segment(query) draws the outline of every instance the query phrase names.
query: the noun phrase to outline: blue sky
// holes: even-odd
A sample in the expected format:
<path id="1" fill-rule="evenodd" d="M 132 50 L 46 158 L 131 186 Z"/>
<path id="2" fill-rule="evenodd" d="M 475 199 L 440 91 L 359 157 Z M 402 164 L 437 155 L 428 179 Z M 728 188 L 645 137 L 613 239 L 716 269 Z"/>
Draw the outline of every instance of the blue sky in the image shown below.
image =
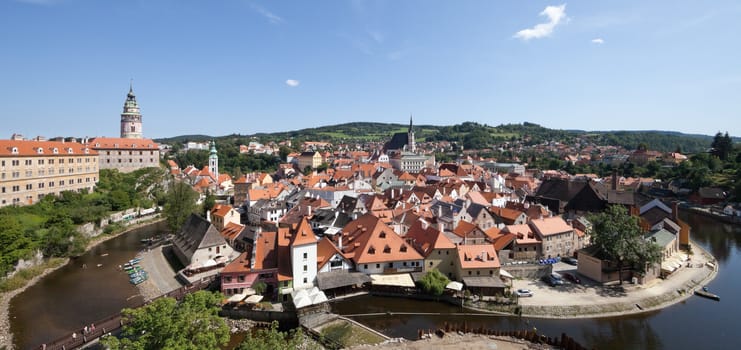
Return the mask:
<path id="1" fill-rule="evenodd" d="M 614 130 L 656 129 L 708 134 L 723 131 L 741 137 L 741 4 L 736 1 L 441 1 L 244 1 L 134 0 L 120 1 L 72 0 L 0 0 L 0 138 L 7 138 L 16 131 L 26 136 L 117 136 L 119 117 L 131 77 L 143 115 L 145 136 L 154 138 L 190 134 L 217 135 L 279 131 L 354 121 L 406 122 L 411 112 L 417 124 L 450 125 L 470 120 L 493 125 L 529 121 L 557 129 Z"/>

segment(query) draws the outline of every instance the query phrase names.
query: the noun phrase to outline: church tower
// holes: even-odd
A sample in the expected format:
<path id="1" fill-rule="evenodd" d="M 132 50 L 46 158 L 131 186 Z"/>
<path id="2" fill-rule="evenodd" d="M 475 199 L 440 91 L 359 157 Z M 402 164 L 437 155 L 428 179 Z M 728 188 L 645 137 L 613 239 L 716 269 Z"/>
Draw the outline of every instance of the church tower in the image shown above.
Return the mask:
<path id="1" fill-rule="evenodd" d="M 219 176 L 218 169 L 218 157 L 215 143 L 212 139 L 210 147 L 209 164 L 209 170 L 214 176 L 216 181 L 218 181 Z"/>
<path id="2" fill-rule="evenodd" d="M 412 117 L 410 114 L 410 122 L 408 132 L 408 138 L 407 136 L 408 141 L 407 150 L 412 153 L 416 152 L 415 137 L 414 131 L 413 128 Z"/>
<path id="3" fill-rule="evenodd" d="M 131 84 L 123 109 L 123 113 L 121 115 L 121 121 L 120 138 L 127 138 L 140 139 L 143 137 L 142 130 L 142 118 L 139 107 L 137 103 L 135 95 L 133 91 L 133 84 Z"/>

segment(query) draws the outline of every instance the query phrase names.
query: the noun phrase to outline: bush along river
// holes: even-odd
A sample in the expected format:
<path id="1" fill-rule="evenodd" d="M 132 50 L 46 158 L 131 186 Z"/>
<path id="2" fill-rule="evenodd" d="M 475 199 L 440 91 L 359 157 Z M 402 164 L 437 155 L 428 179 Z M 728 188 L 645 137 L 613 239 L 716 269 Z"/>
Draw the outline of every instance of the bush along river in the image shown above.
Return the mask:
<path id="1" fill-rule="evenodd" d="M 166 228 L 166 223 L 160 222 L 141 227 L 101 243 L 79 257 L 71 259 L 68 264 L 51 273 L 11 300 L 9 312 L 11 329 L 15 349 L 25 349 L 41 345 L 118 312 L 123 308 L 133 306 L 142 301 L 137 288 L 130 283 L 126 275 L 117 268 L 134 257 L 143 247 L 141 240 L 163 232 Z"/>
<path id="2" fill-rule="evenodd" d="M 392 337 L 417 338 L 418 330 L 441 328 L 445 322 L 465 323 L 470 327 L 483 327 L 501 330 L 537 329 L 538 333 L 554 336 L 566 333 L 584 346 L 600 349 L 723 349 L 736 348 L 741 342 L 741 333 L 733 320 L 741 313 L 741 279 L 736 278 L 737 271 L 741 271 L 741 227 L 724 224 L 703 216 L 683 213 L 683 218 L 692 228 L 692 239 L 715 256 L 720 266 L 719 274 L 708 286 L 711 291 L 721 296 L 721 302 L 695 297 L 659 311 L 631 316 L 589 319 L 543 319 L 508 316 L 444 315 L 390 315 L 370 317 L 359 317 L 355 319 Z M 11 325 L 16 348 L 24 349 L 39 345 L 135 304 L 138 291 L 116 267 L 132 258 L 142 247 L 140 240 L 161 232 L 165 226 L 149 225 L 105 242 L 46 277 L 12 300 L 10 311 Z M 363 296 L 332 303 L 333 311 L 340 314 L 354 314 L 396 312 L 459 313 L 468 312 L 447 304 L 406 299 Z"/>

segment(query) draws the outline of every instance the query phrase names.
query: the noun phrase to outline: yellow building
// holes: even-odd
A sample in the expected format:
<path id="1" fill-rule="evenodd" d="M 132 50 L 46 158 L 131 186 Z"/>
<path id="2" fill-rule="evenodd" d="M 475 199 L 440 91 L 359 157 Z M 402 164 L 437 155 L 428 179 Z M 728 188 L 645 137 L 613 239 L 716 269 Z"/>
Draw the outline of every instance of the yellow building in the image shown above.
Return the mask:
<path id="1" fill-rule="evenodd" d="M 75 142 L 48 141 L 6 140 L 0 140 L 0 206 L 33 204 L 48 194 L 57 195 L 64 191 L 81 191 L 82 189 L 93 190 L 99 176 L 98 153 L 85 145 Z"/>
<path id="2" fill-rule="evenodd" d="M 441 232 L 424 222 L 417 220 L 409 229 L 405 236 L 405 240 L 413 245 L 414 248 L 425 258 L 424 263 L 424 271 L 427 272 L 436 269 L 446 276 L 450 279 L 454 279 L 456 274 L 456 268 L 455 261 L 457 257 L 455 244 Z"/>
<path id="3" fill-rule="evenodd" d="M 322 163 L 322 157 L 319 152 L 315 151 L 316 152 L 304 152 L 299 156 L 298 161 L 299 171 L 303 171 L 306 167 L 311 166 L 312 170 L 318 168 Z"/>

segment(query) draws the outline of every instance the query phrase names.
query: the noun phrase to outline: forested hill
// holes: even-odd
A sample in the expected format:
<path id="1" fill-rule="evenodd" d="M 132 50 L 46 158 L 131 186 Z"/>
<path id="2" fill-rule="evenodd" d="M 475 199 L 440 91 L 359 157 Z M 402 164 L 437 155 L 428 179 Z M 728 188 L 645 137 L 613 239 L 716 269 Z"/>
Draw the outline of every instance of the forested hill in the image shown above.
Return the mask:
<path id="1" fill-rule="evenodd" d="M 595 144 L 621 146 L 627 149 L 635 149 L 641 144 L 646 144 L 648 149 L 669 152 L 679 149 L 684 153 L 693 153 L 707 151 L 714 137 L 708 135 L 686 134 L 670 131 L 594 131 L 550 129 L 537 124 L 525 122 L 521 124 L 505 124 L 493 126 L 471 122 L 449 126 L 414 125 L 417 141 L 445 141 L 458 142 L 468 149 L 493 147 L 505 141 L 515 141 L 520 140 L 530 145 L 550 141 L 573 143 L 579 138 L 590 140 Z M 181 144 L 188 141 L 228 140 L 245 144 L 252 140 L 263 142 L 293 139 L 294 146 L 303 141 L 356 142 L 388 140 L 395 132 L 406 132 L 409 125 L 365 122 L 354 122 L 342 124 L 271 133 L 259 133 L 248 135 L 234 134 L 216 137 L 205 135 L 186 135 L 155 140 L 167 144 Z M 734 142 L 739 142 L 739 138 L 734 138 Z"/>

